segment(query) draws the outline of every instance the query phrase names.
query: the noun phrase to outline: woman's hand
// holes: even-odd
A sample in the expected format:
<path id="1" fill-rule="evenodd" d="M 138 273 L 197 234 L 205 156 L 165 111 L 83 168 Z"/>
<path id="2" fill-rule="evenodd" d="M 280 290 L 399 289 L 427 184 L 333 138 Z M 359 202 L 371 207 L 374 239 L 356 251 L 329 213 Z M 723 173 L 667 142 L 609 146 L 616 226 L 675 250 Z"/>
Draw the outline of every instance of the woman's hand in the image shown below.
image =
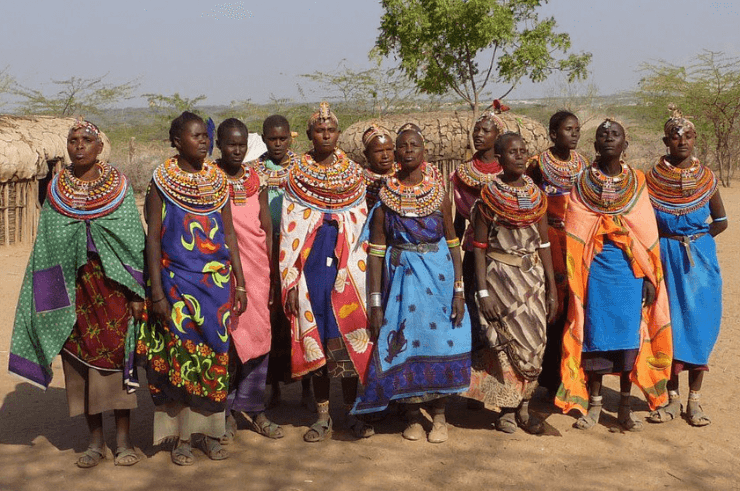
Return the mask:
<path id="1" fill-rule="evenodd" d="M 487 297 L 478 297 L 478 304 L 480 313 L 481 313 L 487 322 L 493 322 L 499 319 L 499 316 L 495 308 L 492 298 L 489 296 Z"/>
<path id="2" fill-rule="evenodd" d="M 235 293 L 234 308 L 233 308 L 235 315 L 239 316 L 246 311 L 247 307 L 247 296 L 246 292 L 241 291 L 237 290 Z"/>
<path id="3" fill-rule="evenodd" d="M 296 287 L 292 287 L 288 292 L 286 298 L 286 302 L 285 307 L 286 311 L 286 315 L 293 316 L 298 316 L 299 314 L 298 292 Z"/>
<path id="4" fill-rule="evenodd" d="M 143 300 L 138 300 L 134 301 L 130 301 L 128 307 L 129 305 L 129 314 L 133 317 L 135 321 L 140 322 L 144 320 L 144 305 L 145 305 Z"/>
<path id="5" fill-rule="evenodd" d="M 171 316 L 171 312 L 172 308 L 169 302 L 163 294 L 162 297 L 158 297 L 158 301 L 152 301 L 152 305 L 154 317 L 164 323 L 168 322 Z"/>
<path id="6" fill-rule="evenodd" d="M 465 310 L 465 304 L 464 297 L 457 295 L 453 296 L 452 309 L 451 319 L 455 326 L 460 326 L 462 322 L 464 316 Z"/>
<path id="7" fill-rule="evenodd" d="M 648 279 L 644 279 L 643 284 L 642 292 L 643 306 L 648 306 L 646 307 L 652 306 L 656 299 L 656 291 L 655 287 Z"/>
<path id="8" fill-rule="evenodd" d="M 369 326 L 371 334 L 373 340 L 377 340 L 381 329 L 384 318 L 384 313 L 382 307 L 377 306 L 370 308 L 369 322 Z"/>
<path id="9" fill-rule="evenodd" d="M 554 321 L 558 310 L 558 296 L 556 287 L 552 287 L 547 290 L 546 302 L 547 322 L 548 324 Z"/>

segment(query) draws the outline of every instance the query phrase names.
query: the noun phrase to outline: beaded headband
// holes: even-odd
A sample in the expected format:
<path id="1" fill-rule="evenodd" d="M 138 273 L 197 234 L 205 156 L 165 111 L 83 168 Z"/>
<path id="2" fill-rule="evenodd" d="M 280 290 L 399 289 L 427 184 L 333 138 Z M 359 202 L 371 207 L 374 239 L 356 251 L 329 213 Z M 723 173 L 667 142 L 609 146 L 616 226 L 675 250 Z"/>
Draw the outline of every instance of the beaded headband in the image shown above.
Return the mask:
<path id="1" fill-rule="evenodd" d="M 413 123 L 407 123 L 403 125 L 402 125 L 397 132 L 397 136 L 399 136 L 403 133 L 409 131 L 415 132 L 416 133 L 421 137 L 423 142 L 424 142 L 424 138 L 420 127 L 417 125 Z"/>
<path id="2" fill-rule="evenodd" d="M 496 128 L 498 133 L 501 133 L 505 131 L 505 125 L 502 119 L 497 115 L 510 109 L 507 105 L 502 105 L 498 99 L 493 101 L 491 105 L 487 110 L 483 112 L 476 122 L 486 121 L 491 121 Z"/>
<path id="3" fill-rule="evenodd" d="M 386 139 L 392 140 L 392 136 L 390 132 L 386 129 L 378 126 L 376 124 L 372 124 L 371 126 L 367 128 L 363 134 L 362 138 L 362 142 L 365 149 L 369 146 L 373 139 L 378 138 L 381 143 L 385 143 Z"/>
<path id="4" fill-rule="evenodd" d="M 90 122 L 85 120 L 77 120 L 72 126 L 69 131 L 70 134 L 75 131 L 82 129 L 93 135 L 96 139 L 100 141 L 100 131 L 97 126 Z"/>
<path id="5" fill-rule="evenodd" d="M 320 102 L 319 110 L 312 115 L 309 119 L 308 124 L 308 129 L 310 130 L 316 122 L 323 121 L 331 121 L 338 125 L 338 119 L 334 113 L 330 109 L 328 102 Z"/>
<path id="6" fill-rule="evenodd" d="M 671 116 L 665 124 L 664 129 L 665 136 L 670 137 L 675 132 L 680 136 L 684 134 L 684 132 L 691 130 L 695 130 L 694 124 L 688 119 L 684 117 L 682 113 L 675 104 L 672 103 L 667 107 L 671 114 Z"/>
<path id="7" fill-rule="evenodd" d="M 625 141 L 628 140 L 628 136 L 627 131 L 625 126 L 622 122 L 612 118 L 607 118 L 596 128 L 603 128 L 607 130 L 614 124 L 618 125 L 622 128 L 624 133 Z"/>

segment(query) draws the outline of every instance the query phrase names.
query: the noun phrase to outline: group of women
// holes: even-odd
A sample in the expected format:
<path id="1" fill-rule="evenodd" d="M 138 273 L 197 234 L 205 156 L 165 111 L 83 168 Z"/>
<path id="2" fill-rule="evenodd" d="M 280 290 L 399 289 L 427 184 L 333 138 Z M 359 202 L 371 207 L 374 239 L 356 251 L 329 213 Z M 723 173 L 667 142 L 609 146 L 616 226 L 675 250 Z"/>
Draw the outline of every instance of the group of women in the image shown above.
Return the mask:
<path id="1" fill-rule="evenodd" d="M 169 140 L 178 153 L 155 169 L 145 202 L 146 236 L 126 176 L 98 158 L 103 146 L 97 126 L 81 120 L 69 130 L 68 150 L 72 164 L 52 179 L 18 304 L 10 354 L 10 371 L 44 388 L 52 379 L 51 360 L 61 352 L 70 413 L 86 415 L 91 442 L 76 465 L 91 468 L 106 457 L 101 413 L 114 409 L 116 426 L 115 465 L 133 465 L 140 460 L 129 439 L 129 411 L 136 406 L 137 366 L 144 367 L 154 405 L 154 443 L 172 439 L 171 461 L 179 465 L 193 465 L 195 443 L 213 460 L 226 459 L 240 419 L 265 437 L 283 438 L 283 429 L 266 417 L 265 387 L 269 381 L 278 400 L 280 383 L 302 378 L 304 405 L 315 404 L 316 420 L 302 437 L 309 443 L 329 439 L 334 427 L 329 408 L 331 378 L 341 378 L 346 429 L 359 439 L 374 435 L 373 419 L 395 405 L 407 421 L 403 438 L 440 443 L 449 439 L 444 409 L 451 394 L 468 398 L 471 410 L 485 405 L 500 412 L 494 427 L 503 432 L 542 432 L 542 423 L 528 409 L 538 383 L 547 387 L 559 407 L 581 413 L 574 426 L 585 430 L 597 424 L 602 407 L 601 383 L 604 374 L 621 374 L 618 422 L 626 432 L 643 428 L 630 409 L 631 384 L 638 384 L 652 409 L 648 421 L 662 423 L 679 417 L 678 373 L 689 370 L 688 422 L 698 427 L 711 422 L 698 403 L 702 376 L 720 327 L 721 281 L 713 238 L 728 226 L 714 173 L 692 156 L 696 132 L 692 123 L 676 112 L 665 125 L 666 154 L 646 174 L 623 163 L 628 141 L 624 126 L 609 118 L 597 127 L 593 164 L 575 151 L 581 134 L 577 116 L 562 110 L 550 119 L 551 148 L 530 159 L 522 136 L 508 131 L 496 111 L 486 111 L 474 125 L 475 156 L 455 169 L 452 179 L 455 210 L 438 170 L 424 160 L 424 136 L 417 126 L 407 123 L 394 134 L 374 124 L 362 135 L 367 166 L 362 168 L 337 147 L 340 122 L 324 102 L 306 126 L 312 150 L 300 156 L 290 151 L 291 130 L 284 116 L 271 116 L 262 124 L 267 153 L 245 164 L 248 131 L 241 121 L 229 118 L 218 127 L 216 143 L 222 158 L 207 160 L 210 139 L 203 119 L 187 111 L 172 122 Z"/>

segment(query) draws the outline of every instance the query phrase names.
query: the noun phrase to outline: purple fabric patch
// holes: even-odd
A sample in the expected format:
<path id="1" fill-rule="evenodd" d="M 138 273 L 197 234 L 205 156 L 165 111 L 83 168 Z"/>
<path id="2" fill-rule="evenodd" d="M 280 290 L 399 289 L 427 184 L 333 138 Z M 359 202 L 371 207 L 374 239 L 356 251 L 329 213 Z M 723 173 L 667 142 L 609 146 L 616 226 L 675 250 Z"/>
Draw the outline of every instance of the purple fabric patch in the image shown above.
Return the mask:
<path id="1" fill-rule="evenodd" d="M 144 287 L 144 276 L 143 272 L 137 270 L 130 266 L 126 264 L 123 264 L 124 267 L 141 286 Z"/>
<path id="2" fill-rule="evenodd" d="M 10 352 L 9 357 L 9 364 L 8 371 L 45 388 L 49 386 L 52 378 L 50 373 L 43 367 L 17 355 Z"/>
<path id="3" fill-rule="evenodd" d="M 86 223 L 87 243 L 87 251 L 90 252 L 98 253 L 98 251 L 95 245 L 91 235 L 90 226 L 89 222 Z"/>
<path id="4" fill-rule="evenodd" d="M 63 271 L 60 264 L 47 269 L 35 271 L 33 274 L 33 291 L 35 307 L 37 313 L 54 310 L 70 306 L 71 305 L 64 278 Z"/>

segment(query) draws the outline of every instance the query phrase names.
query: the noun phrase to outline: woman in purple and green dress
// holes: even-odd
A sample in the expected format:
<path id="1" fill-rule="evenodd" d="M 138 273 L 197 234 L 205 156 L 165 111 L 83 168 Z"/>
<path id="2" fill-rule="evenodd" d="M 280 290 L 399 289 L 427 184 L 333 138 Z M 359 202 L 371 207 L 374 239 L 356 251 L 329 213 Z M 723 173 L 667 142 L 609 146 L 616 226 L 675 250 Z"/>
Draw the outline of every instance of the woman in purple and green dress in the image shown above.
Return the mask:
<path id="1" fill-rule="evenodd" d="M 144 252 L 144 233 L 129 182 L 114 166 L 97 160 L 104 146 L 98 128 L 90 122 L 81 121 L 74 124 L 68 133 L 67 148 L 72 164 L 52 179 L 40 216 L 37 236 L 22 286 L 16 314 L 9 359 L 9 371 L 40 387 L 47 388 L 52 379 L 51 363 L 55 356 L 61 353 L 70 416 L 85 415 L 90 434 L 89 447 L 77 461 L 79 467 L 88 468 L 96 465 L 106 456 L 102 412 L 114 410 L 116 429 L 115 465 L 128 466 L 140 461 L 129 440 L 130 410 L 138 406 L 133 389 L 138 386 L 133 361 L 136 329 L 134 324 L 144 317 L 143 286 Z"/>
<path id="2" fill-rule="evenodd" d="M 179 153 L 156 168 L 146 199 L 146 215 L 149 228 L 146 247 L 151 295 L 150 323 L 140 333 L 136 352 L 146 367 L 151 395 L 155 405 L 154 424 L 154 444 L 171 437 L 178 438 L 171 454 L 172 461 L 179 465 L 192 465 L 191 435 L 204 434 L 205 453 L 213 460 L 223 460 L 229 456 L 218 442 L 224 434 L 229 362 L 229 329 L 233 316 L 245 312 L 247 300 L 237 241 L 232 222 L 227 177 L 214 163 L 206 160 L 209 144 L 206 126 L 200 116 L 185 111 L 171 123 L 170 140 Z"/>
<path id="3" fill-rule="evenodd" d="M 660 249 L 669 301 L 673 340 L 673 362 L 668 388 L 669 402 L 651 413 L 648 420 L 657 423 L 669 421 L 680 415 L 679 372 L 687 370 L 690 388 L 685 417 L 692 426 L 706 426 L 711 422 L 699 403 L 699 396 L 709 357 L 719 334 L 722 312 L 722 283 L 714 237 L 727 228 L 727 219 L 723 203 L 718 190 L 718 181 L 713 172 L 692 155 L 696 137 L 694 124 L 672 107 L 673 115 L 665 124 L 663 141 L 669 151 L 646 175 L 650 199 L 655 211 L 660 237 Z"/>

